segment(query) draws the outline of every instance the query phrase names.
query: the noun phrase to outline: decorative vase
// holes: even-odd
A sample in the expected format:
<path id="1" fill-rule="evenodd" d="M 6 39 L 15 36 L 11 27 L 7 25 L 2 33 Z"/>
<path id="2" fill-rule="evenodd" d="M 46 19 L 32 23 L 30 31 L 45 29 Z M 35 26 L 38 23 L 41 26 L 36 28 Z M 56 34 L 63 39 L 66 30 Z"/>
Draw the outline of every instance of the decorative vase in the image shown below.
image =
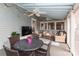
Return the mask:
<path id="1" fill-rule="evenodd" d="M 30 45 L 32 44 L 32 37 L 31 36 L 27 38 L 29 46 Z"/>

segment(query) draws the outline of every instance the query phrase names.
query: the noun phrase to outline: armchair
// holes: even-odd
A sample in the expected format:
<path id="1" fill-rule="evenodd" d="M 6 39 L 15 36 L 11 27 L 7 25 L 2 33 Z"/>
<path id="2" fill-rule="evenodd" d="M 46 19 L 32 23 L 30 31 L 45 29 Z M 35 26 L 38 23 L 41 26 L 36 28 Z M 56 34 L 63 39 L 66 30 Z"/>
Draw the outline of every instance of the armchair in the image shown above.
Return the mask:
<path id="1" fill-rule="evenodd" d="M 65 42 L 66 44 L 66 37 L 67 35 L 65 31 L 60 31 L 56 33 L 58 34 L 56 35 L 55 36 L 55 41 L 61 42 Z"/>

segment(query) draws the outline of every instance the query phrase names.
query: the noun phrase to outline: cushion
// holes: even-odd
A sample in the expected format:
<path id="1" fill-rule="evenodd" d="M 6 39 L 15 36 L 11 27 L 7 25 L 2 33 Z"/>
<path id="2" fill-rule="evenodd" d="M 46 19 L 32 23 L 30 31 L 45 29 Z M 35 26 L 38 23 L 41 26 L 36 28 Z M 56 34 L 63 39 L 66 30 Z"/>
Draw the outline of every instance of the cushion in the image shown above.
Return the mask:
<path id="1" fill-rule="evenodd" d="M 60 46 L 60 43 L 58 42 L 51 41 L 51 45 L 56 46 Z"/>
<path id="2" fill-rule="evenodd" d="M 38 38 L 41 40 L 46 44 L 49 44 L 50 40 L 43 38 Z"/>
<path id="3" fill-rule="evenodd" d="M 23 39 L 29 38 L 27 37 L 31 36 L 33 35 L 24 35 L 26 36 L 22 36 L 20 37 L 21 41 Z"/>

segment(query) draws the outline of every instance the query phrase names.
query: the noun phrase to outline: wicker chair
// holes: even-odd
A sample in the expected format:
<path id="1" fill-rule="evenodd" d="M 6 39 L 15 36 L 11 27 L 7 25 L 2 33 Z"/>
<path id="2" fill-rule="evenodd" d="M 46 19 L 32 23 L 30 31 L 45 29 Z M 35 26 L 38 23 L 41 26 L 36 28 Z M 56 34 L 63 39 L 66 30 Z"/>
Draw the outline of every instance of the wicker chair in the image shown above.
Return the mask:
<path id="1" fill-rule="evenodd" d="M 39 39 L 39 35 L 36 33 L 32 33 L 33 40 L 34 39 Z"/>
<path id="2" fill-rule="evenodd" d="M 55 36 L 55 41 L 62 42 L 68 43 L 67 42 L 67 33 L 64 31 L 58 31 L 56 35 Z"/>
<path id="3" fill-rule="evenodd" d="M 3 45 L 3 47 L 7 56 L 19 56 L 19 55 L 18 51 L 14 50 L 12 50 Z"/>
<path id="4" fill-rule="evenodd" d="M 36 56 L 50 56 L 50 49 L 51 41 L 48 45 L 47 50 L 46 50 L 42 48 L 37 49 L 36 52 Z"/>
<path id="5" fill-rule="evenodd" d="M 19 51 L 20 56 L 33 56 L 34 55 L 34 51 Z"/>
<path id="6" fill-rule="evenodd" d="M 16 42 L 20 40 L 20 38 L 18 37 L 9 37 L 9 41 L 10 43 L 11 49 L 14 49 L 13 46 Z"/>

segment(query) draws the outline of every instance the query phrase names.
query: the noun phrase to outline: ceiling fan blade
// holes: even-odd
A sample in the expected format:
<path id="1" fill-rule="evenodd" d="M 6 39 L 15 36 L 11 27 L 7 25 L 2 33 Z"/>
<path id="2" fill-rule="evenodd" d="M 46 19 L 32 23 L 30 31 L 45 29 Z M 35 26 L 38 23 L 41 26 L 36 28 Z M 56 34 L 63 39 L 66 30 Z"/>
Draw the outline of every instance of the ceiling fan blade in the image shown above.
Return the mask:
<path id="1" fill-rule="evenodd" d="M 41 14 L 46 14 L 46 12 L 38 12 Z"/>
<path id="2" fill-rule="evenodd" d="M 34 15 L 34 13 L 28 15 L 29 17 Z"/>
<path id="3" fill-rule="evenodd" d="M 25 13 L 28 15 L 32 14 L 32 12 L 26 11 Z"/>
<path id="4" fill-rule="evenodd" d="M 38 16 L 36 17 L 40 17 L 40 14 L 38 13 L 34 15 Z"/>

